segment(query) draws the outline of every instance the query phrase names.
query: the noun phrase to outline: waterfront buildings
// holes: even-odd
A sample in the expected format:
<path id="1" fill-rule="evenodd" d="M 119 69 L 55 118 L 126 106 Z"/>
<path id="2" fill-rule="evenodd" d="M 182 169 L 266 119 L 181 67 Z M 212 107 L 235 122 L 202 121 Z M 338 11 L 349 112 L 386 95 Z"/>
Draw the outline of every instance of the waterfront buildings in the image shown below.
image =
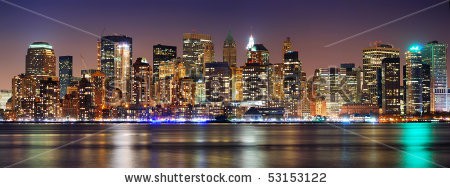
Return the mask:
<path id="1" fill-rule="evenodd" d="M 106 76 L 106 99 L 108 106 L 116 107 L 122 105 L 129 104 L 131 100 L 131 96 L 132 68 L 132 38 L 127 36 L 119 35 L 112 36 L 103 36 L 101 39 L 100 58 L 101 56 L 101 70 Z"/>
<path id="2" fill-rule="evenodd" d="M 29 46 L 26 57 L 26 61 L 25 65 L 26 69 L 25 73 L 31 75 L 41 75 L 56 76 L 56 59 L 55 54 L 53 48 L 49 43 L 45 42 L 35 42 L 30 45 Z"/>
<path id="3" fill-rule="evenodd" d="M 71 56 L 60 56 L 59 59 L 59 70 L 60 90 L 60 98 L 63 98 L 67 93 L 67 87 L 71 84 L 72 80 L 73 72 L 73 57 Z"/>
<path id="4" fill-rule="evenodd" d="M 448 77 L 447 74 L 447 50 L 448 44 L 435 41 L 431 41 L 424 45 L 422 52 L 422 61 L 430 66 L 431 82 L 430 87 L 430 112 L 442 112 L 449 111 L 448 105 L 449 101 L 447 101 L 448 96 L 447 87 L 448 89 L 447 82 Z"/>
<path id="5" fill-rule="evenodd" d="M 382 61 L 385 58 L 399 58 L 399 49 L 394 48 L 392 45 L 384 44 L 379 42 L 374 42 L 373 46 L 363 49 L 363 66 L 362 70 L 363 74 L 362 94 L 362 102 L 371 104 L 378 105 L 379 101 L 378 96 L 378 92 L 377 73 L 381 67 Z"/>

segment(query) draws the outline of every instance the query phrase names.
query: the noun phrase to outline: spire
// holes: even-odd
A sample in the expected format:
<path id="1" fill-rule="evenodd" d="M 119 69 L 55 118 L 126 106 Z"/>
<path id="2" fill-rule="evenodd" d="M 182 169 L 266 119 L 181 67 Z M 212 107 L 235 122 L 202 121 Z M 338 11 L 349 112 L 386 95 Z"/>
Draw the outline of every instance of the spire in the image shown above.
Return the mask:
<path id="1" fill-rule="evenodd" d="M 249 41 L 246 48 L 248 50 L 254 46 L 254 39 L 251 33 L 249 40 Z"/>
<path id="2" fill-rule="evenodd" d="M 234 41 L 233 37 L 232 36 L 231 31 L 228 31 L 227 37 L 226 37 L 225 41 L 228 43 L 233 43 Z"/>

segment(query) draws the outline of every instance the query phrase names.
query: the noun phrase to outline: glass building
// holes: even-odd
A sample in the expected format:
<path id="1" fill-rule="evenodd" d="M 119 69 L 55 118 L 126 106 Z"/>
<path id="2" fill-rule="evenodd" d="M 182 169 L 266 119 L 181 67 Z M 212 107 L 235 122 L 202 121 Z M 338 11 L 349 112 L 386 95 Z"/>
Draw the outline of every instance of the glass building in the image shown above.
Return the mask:
<path id="1" fill-rule="evenodd" d="M 170 46 L 158 44 L 153 46 L 153 62 L 152 66 L 153 70 L 152 86 L 152 98 L 156 100 L 157 93 L 155 92 L 159 91 L 156 88 L 159 78 L 160 69 L 159 68 L 162 63 L 168 63 L 166 62 L 173 61 L 177 56 L 177 50 L 176 46 Z"/>
<path id="2" fill-rule="evenodd" d="M 283 84 L 284 98 L 285 114 L 289 117 L 299 117 L 300 115 L 299 111 L 299 107 L 301 99 L 302 90 L 301 86 L 302 72 L 302 65 L 298 57 L 298 51 L 289 51 L 284 54 L 284 61 L 283 65 L 284 70 L 282 72 L 284 73 Z"/>
<path id="3" fill-rule="evenodd" d="M 71 84 L 72 80 L 73 72 L 73 57 L 71 56 L 60 56 L 59 59 L 59 70 L 60 90 L 60 98 L 63 98 L 67 93 L 67 87 Z"/>
<path id="4" fill-rule="evenodd" d="M 406 64 L 404 70 L 405 96 L 405 106 L 406 108 L 405 113 L 408 115 L 421 115 L 429 112 L 430 108 L 430 66 L 422 61 L 422 46 L 418 45 L 414 45 L 409 48 L 409 50 L 405 53 L 406 57 Z"/>
<path id="5" fill-rule="evenodd" d="M 382 60 L 381 75 L 381 92 L 382 114 L 397 115 L 401 114 L 400 104 L 401 98 L 401 93 L 402 91 L 400 83 L 400 58 L 386 58 Z"/>
<path id="6" fill-rule="evenodd" d="M 447 104 L 448 103 L 447 98 L 447 53 L 447 49 L 448 45 L 445 43 L 441 43 L 437 41 L 432 41 L 424 45 L 422 52 L 422 59 L 424 63 L 430 65 L 431 69 L 431 87 L 430 89 L 431 93 L 430 110 L 433 112 L 441 112 L 448 111 Z"/>
<path id="7" fill-rule="evenodd" d="M 132 38 L 125 36 L 120 36 L 103 36 L 101 39 L 101 45 L 100 49 L 101 57 L 101 70 L 106 76 L 106 94 L 108 106 L 118 106 L 129 103 L 131 100 L 131 83 L 132 79 L 131 75 L 132 57 Z"/>
<path id="8" fill-rule="evenodd" d="M 236 49 L 236 43 L 233 38 L 231 34 L 231 32 L 229 32 L 224 42 L 223 49 L 223 62 L 227 62 L 229 65 L 229 67 L 235 67 L 237 66 Z"/>
<path id="9" fill-rule="evenodd" d="M 214 50 L 212 41 L 211 36 L 207 34 L 189 33 L 183 33 L 183 58 L 185 62 L 187 71 L 187 76 L 193 78 L 194 80 L 203 79 L 203 73 L 204 63 L 215 61 L 213 59 Z"/>

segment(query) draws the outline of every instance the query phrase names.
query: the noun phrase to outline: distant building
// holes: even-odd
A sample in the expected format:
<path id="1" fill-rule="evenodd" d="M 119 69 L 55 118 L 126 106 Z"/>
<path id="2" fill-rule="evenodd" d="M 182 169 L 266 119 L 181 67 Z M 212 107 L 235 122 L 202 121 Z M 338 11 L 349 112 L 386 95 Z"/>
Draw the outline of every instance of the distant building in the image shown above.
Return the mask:
<path id="1" fill-rule="evenodd" d="M 344 104 L 341 108 L 341 110 L 339 114 L 341 116 L 352 116 L 356 115 L 360 116 L 367 115 L 378 115 L 379 113 L 379 109 L 377 105 L 370 104 L 354 103 L 350 103 L 348 104 Z"/>
<path id="2" fill-rule="evenodd" d="M 152 82 L 151 90 L 152 92 L 152 96 L 150 96 L 154 99 L 156 99 L 157 95 L 157 91 L 156 87 L 159 80 L 159 68 L 161 63 L 166 63 L 174 60 L 177 56 L 177 47 L 175 46 L 170 46 L 158 44 L 153 46 L 153 62 L 152 67 L 153 71 Z"/>
<path id="3" fill-rule="evenodd" d="M 390 45 L 380 43 L 376 42 L 374 45 L 363 50 L 363 67 L 362 72 L 363 70 L 362 98 L 362 102 L 371 104 L 378 105 L 378 95 L 377 72 L 381 68 L 382 60 L 385 58 L 399 58 L 399 50 Z"/>
<path id="4" fill-rule="evenodd" d="M 234 101 L 242 101 L 243 99 L 243 68 L 241 67 L 231 67 L 232 76 L 231 81 L 232 87 L 231 85 L 232 99 Z"/>
<path id="5" fill-rule="evenodd" d="M 145 106 L 150 106 L 151 102 L 151 93 L 152 73 L 152 69 L 150 65 L 146 60 L 145 58 L 137 58 L 136 62 L 133 65 L 134 74 L 133 75 L 132 97 L 132 104 L 140 105 Z"/>
<path id="6" fill-rule="evenodd" d="M 269 100 L 269 93 L 270 95 L 269 86 L 270 67 L 269 58 L 269 51 L 261 44 L 255 44 L 251 47 L 247 49 L 247 62 L 243 68 L 243 101 L 264 101 L 266 104 Z"/>
<path id="7" fill-rule="evenodd" d="M 45 77 L 39 78 L 39 92 L 36 99 L 36 103 L 35 120 L 55 120 L 59 118 L 61 113 L 60 104 L 60 97 L 59 82 L 58 77 L 55 76 L 51 77 Z"/>
<path id="8" fill-rule="evenodd" d="M 79 95 L 79 114 L 78 119 L 81 120 L 86 121 L 93 120 L 94 118 L 95 113 L 94 98 L 94 86 L 90 83 L 88 79 L 84 78 L 82 78 L 79 84 L 78 91 L 79 89 L 78 97 Z"/>
<path id="9" fill-rule="evenodd" d="M 118 106 L 126 104 L 131 101 L 131 84 L 132 78 L 131 76 L 132 72 L 131 68 L 132 64 L 132 38 L 125 36 L 103 36 L 101 39 L 101 48 L 100 52 L 101 62 L 101 70 L 106 76 L 106 99 L 108 106 Z"/>
<path id="10" fill-rule="evenodd" d="M 59 59 L 59 70 L 60 90 L 60 98 L 63 98 L 67 93 L 67 87 L 71 84 L 72 80 L 73 72 L 73 57 L 71 56 L 60 56 Z"/>
<path id="11" fill-rule="evenodd" d="M 395 115 L 401 115 L 401 109 L 400 107 L 401 103 L 401 95 L 402 89 L 400 83 L 400 58 L 386 58 L 382 60 L 381 73 L 381 85 L 382 89 L 381 93 L 382 109 L 382 114 Z"/>
<path id="12" fill-rule="evenodd" d="M 450 111 L 450 109 L 448 109 L 446 104 L 448 103 L 446 95 L 447 87 L 447 78 L 448 80 L 447 71 L 447 50 L 448 44 L 444 43 L 441 43 L 437 41 L 432 41 L 425 44 L 422 50 L 422 59 L 423 63 L 428 64 L 430 67 L 431 80 L 430 89 L 430 112 L 446 112 Z"/>
<path id="13" fill-rule="evenodd" d="M 213 58 L 214 51 L 213 47 L 213 43 L 210 35 L 205 34 L 191 33 L 183 33 L 183 58 L 186 64 L 187 76 L 192 78 L 196 81 L 203 78 L 203 68 L 205 62 L 210 62 L 214 61 Z"/>
<path id="14" fill-rule="evenodd" d="M 223 49 L 223 62 L 227 62 L 230 68 L 231 67 L 235 67 L 237 66 L 236 47 L 236 43 L 233 38 L 231 34 L 231 32 L 229 32 L 224 42 Z"/>
<path id="15" fill-rule="evenodd" d="M 284 104 L 286 111 L 287 117 L 301 117 L 300 111 L 301 105 L 300 103 L 302 98 L 302 64 L 299 59 L 297 51 L 289 51 L 284 54 L 284 63 L 283 61 L 284 69 L 282 72 L 284 75 L 282 82 L 283 82 Z"/>
<path id="16" fill-rule="evenodd" d="M 216 116 L 225 114 L 224 110 L 225 108 L 225 103 L 231 101 L 231 70 L 227 62 L 213 62 L 211 63 L 207 63 L 205 69 L 205 90 L 206 100 L 210 107 L 209 111 L 212 116 Z"/>
<path id="17" fill-rule="evenodd" d="M 26 74 L 33 75 L 41 75 L 56 76 L 56 59 L 54 51 L 52 46 L 46 42 L 34 42 L 29 46 L 26 57 Z"/>
<path id="18" fill-rule="evenodd" d="M 6 109 L 6 105 L 8 101 L 12 96 L 12 91 L 10 90 L 0 90 L 0 109 L 6 110 L 4 109 Z"/>

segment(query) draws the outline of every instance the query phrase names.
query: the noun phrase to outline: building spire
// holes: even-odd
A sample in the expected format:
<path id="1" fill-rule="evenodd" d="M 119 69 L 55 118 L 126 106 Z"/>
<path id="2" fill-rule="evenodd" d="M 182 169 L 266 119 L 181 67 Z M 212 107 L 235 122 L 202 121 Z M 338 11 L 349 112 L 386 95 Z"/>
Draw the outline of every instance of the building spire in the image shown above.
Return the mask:
<path id="1" fill-rule="evenodd" d="M 252 34 L 251 34 L 247 45 L 246 48 L 248 50 L 254 46 L 254 39 Z"/>

